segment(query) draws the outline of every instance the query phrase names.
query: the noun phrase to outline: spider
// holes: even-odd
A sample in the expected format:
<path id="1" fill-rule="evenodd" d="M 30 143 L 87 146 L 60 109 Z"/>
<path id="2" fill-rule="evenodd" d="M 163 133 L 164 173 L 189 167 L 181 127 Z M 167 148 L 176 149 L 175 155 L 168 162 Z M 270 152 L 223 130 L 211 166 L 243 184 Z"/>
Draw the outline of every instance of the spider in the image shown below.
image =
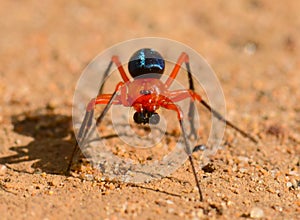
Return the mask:
<path id="1" fill-rule="evenodd" d="M 69 174 L 75 153 L 79 150 L 79 145 L 83 144 L 88 135 L 89 131 L 91 127 L 94 114 L 94 109 L 96 105 L 105 105 L 104 109 L 96 120 L 96 126 L 97 128 L 112 105 L 122 105 L 126 107 L 132 107 L 135 111 L 133 118 L 134 122 L 138 124 L 158 124 L 160 120 L 160 115 L 156 112 L 160 108 L 164 108 L 176 112 L 178 121 L 180 126 L 183 138 L 184 148 L 190 162 L 195 181 L 198 189 L 200 201 L 204 201 L 200 185 L 196 171 L 192 155 L 193 150 L 189 145 L 187 131 L 185 130 L 183 118 L 184 114 L 180 107 L 175 103 L 185 99 L 190 99 L 190 103 L 188 115 L 191 128 L 191 135 L 196 136 L 196 130 L 194 126 L 194 102 L 198 101 L 206 108 L 217 118 L 222 121 L 235 130 L 255 143 L 258 143 L 253 137 L 227 120 L 219 113 L 211 107 L 208 103 L 203 100 L 199 94 L 195 92 L 194 84 L 191 72 L 189 58 L 188 54 L 184 52 L 181 53 L 172 71 L 165 82 L 161 81 L 161 77 L 164 73 L 165 67 L 165 60 L 159 52 L 151 48 L 142 48 L 134 53 L 131 57 L 128 63 L 128 71 L 132 79 L 128 77 L 120 61 L 118 56 L 112 56 L 111 60 L 104 74 L 103 79 L 107 76 L 112 64 L 115 64 L 122 79 L 116 86 L 113 94 L 102 94 L 102 85 L 99 89 L 98 95 L 89 102 L 86 108 L 86 112 L 79 130 L 77 142 L 75 146 L 68 166 L 67 171 Z M 185 64 L 189 83 L 189 89 L 182 89 L 172 91 L 169 89 L 183 64 Z"/>

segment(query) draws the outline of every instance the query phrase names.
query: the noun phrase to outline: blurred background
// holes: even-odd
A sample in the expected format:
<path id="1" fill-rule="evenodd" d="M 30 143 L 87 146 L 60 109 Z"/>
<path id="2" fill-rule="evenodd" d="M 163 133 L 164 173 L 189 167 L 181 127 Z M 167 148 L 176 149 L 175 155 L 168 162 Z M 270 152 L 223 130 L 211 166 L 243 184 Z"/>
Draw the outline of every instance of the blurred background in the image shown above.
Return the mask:
<path id="1" fill-rule="evenodd" d="M 224 88 L 228 105 L 235 109 L 235 102 L 244 100 L 245 95 L 250 96 L 245 108 L 239 105 L 247 112 L 256 101 L 255 96 L 264 96 L 270 93 L 275 96 L 274 102 L 281 105 L 291 102 L 297 104 L 289 94 L 295 94 L 299 95 L 299 91 L 293 89 L 288 85 L 300 82 L 296 71 L 299 67 L 299 30 L 300 22 L 298 10 L 300 4 L 296 1 L 278 1 L 274 2 L 254 0 L 232 1 L 228 2 L 220 1 L 135 1 L 74 1 L 70 2 L 59 0 L 54 2 L 47 1 L 5 1 L 1 2 L 0 41 L 0 53 L 1 59 L 0 68 L 1 80 L 0 89 L 1 95 L 0 100 L 3 107 L 8 104 L 20 102 L 23 108 L 34 105 L 41 105 L 54 99 L 59 103 L 70 101 L 75 84 L 83 69 L 96 55 L 105 49 L 121 41 L 139 37 L 164 37 L 179 41 L 193 48 L 203 56 L 208 61 L 219 77 Z"/>
<path id="2" fill-rule="evenodd" d="M 240 137 L 236 140 L 232 132 L 226 135 L 226 140 L 241 143 L 243 147 L 230 148 L 215 161 L 230 170 L 241 155 L 247 156 L 253 153 L 255 162 L 254 170 L 263 167 L 274 168 L 280 179 L 275 188 L 287 193 L 281 199 L 274 188 L 266 197 L 270 184 L 274 183 L 273 176 L 266 175 L 266 184 L 262 186 L 264 190 L 249 194 L 257 182 L 243 178 L 243 184 L 237 183 L 238 193 L 231 192 L 232 185 L 228 186 L 226 181 L 212 186 L 204 192 L 211 198 L 217 199 L 211 188 L 234 197 L 234 201 L 241 205 L 229 210 L 230 215 L 237 212 L 236 216 L 249 216 L 250 204 L 262 198 L 270 198 L 270 201 L 263 201 L 260 207 L 266 207 L 266 213 L 274 213 L 280 210 L 273 206 L 273 202 L 295 214 L 300 206 L 299 198 L 293 202 L 297 195 L 285 188 L 288 177 L 299 178 L 300 108 L 299 72 L 300 66 L 300 2 L 292 0 L 279 1 L 256 0 L 208 1 L 177 0 L 169 1 L 148 0 L 142 1 L 124 1 L 120 0 L 94 1 L 81 0 L 69 1 L 62 0 L 24 1 L 9 0 L 0 2 L 0 154 L 4 157 L 15 154 L 10 147 L 24 146 L 28 150 L 36 150 L 39 145 L 48 150 L 47 142 L 36 142 L 27 146 L 37 135 L 30 133 L 32 137 L 24 136 L 21 128 L 14 131 L 14 125 L 22 125 L 24 117 L 15 119 L 16 115 L 39 109 L 55 109 L 55 113 L 65 117 L 55 117 L 59 122 L 47 117 L 40 126 L 48 126 L 47 134 L 70 121 L 73 95 L 76 83 L 87 64 L 102 51 L 122 41 L 140 37 L 164 37 L 181 42 L 193 48 L 207 60 L 218 77 L 223 88 L 227 106 L 227 117 L 262 140 L 264 144 L 253 147 L 247 141 Z M 46 157 L 43 151 L 29 154 L 34 159 L 45 160 L 42 165 L 48 166 L 46 162 L 55 163 L 53 153 Z M 72 144 L 59 140 L 51 145 L 59 146 L 56 155 L 60 155 L 62 151 L 68 147 L 62 155 L 69 155 Z M 28 117 L 25 121 L 30 128 L 34 129 L 40 118 Z M 23 182 L 31 184 L 31 176 L 22 176 Z M 216 173 L 213 182 L 224 177 L 224 173 Z M 28 164 L 22 163 L 19 167 L 30 170 Z M 6 203 L 11 207 L 17 206 L 14 200 Z M 190 207 L 190 203 L 180 201 L 184 208 Z M 19 195 L 23 196 L 25 186 L 21 187 Z M 65 163 L 65 157 L 60 157 L 60 163 Z M 228 170 L 228 180 L 233 177 Z M 254 199 L 244 203 L 244 198 Z M 12 174 L 11 179 L 21 178 Z M 147 201 L 147 197 L 142 192 L 141 196 Z M 32 204 L 41 204 L 38 200 Z M 72 132 L 71 126 L 67 132 Z M 10 193 L 5 201 L 9 200 Z"/>

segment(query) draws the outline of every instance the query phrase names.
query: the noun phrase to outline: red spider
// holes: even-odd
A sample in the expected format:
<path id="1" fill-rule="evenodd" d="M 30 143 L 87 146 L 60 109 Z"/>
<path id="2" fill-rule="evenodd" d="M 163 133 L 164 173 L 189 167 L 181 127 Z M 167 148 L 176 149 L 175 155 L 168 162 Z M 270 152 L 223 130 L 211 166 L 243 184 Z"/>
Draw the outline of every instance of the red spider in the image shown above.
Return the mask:
<path id="1" fill-rule="evenodd" d="M 78 146 L 82 144 L 87 137 L 93 118 L 95 105 L 103 104 L 106 105 L 100 116 L 96 120 L 96 128 L 102 121 L 104 116 L 112 105 L 121 105 L 134 108 L 135 112 L 133 116 L 135 123 L 140 124 L 155 124 L 159 123 L 160 117 L 156 112 L 160 107 L 171 110 L 176 112 L 184 140 L 185 150 L 188 156 L 193 172 L 198 189 L 201 202 L 203 197 L 192 156 L 192 149 L 189 144 L 183 122 L 183 112 L 176 103 L 184 99 L 190 99 L 190 105 L 188 114 L 191 127 L 191 135 L 197 136 L 194 126 L 194 107 L 193 102 L 198 101 L 208 109 L 215 117 L 224 122 L 247 138 L 256 143 L 254 138 L 234 125 L 223 117 L 216 111 L 209 106 L 194 90 L 194 85 L 189 62 L 189 56 L 183 52 L 179 57 L 171 73 L 164 83 L 160 78 L 164 71 L 165 67 L 165 62 L 163 58 L 156 50 L 146 48 L 136 51 L 131 57 L 128 64 L 128 70 L 133 79 L 129 79 L 117 55 L 113 56 L 107 70 L 104 75 L 104 79 L 107 75 L 113 63 L 117 66 L 119 72 L 123 80 L 118 83 L 113 94 L 102 94 L 102 86 L 99 90 L 97 97 L 92 99 L 87 106 L 85 115 L 78 134 L 78 141 L 74 149 L 68 168 L 67 172 L 69 172 L 73 161 L 73 157 L 79 148 Z M 183 63 L 185 63 L 189 82 L 189 89 L 185 89 L 170 91 L 169 89 L 177 75 Z"/>

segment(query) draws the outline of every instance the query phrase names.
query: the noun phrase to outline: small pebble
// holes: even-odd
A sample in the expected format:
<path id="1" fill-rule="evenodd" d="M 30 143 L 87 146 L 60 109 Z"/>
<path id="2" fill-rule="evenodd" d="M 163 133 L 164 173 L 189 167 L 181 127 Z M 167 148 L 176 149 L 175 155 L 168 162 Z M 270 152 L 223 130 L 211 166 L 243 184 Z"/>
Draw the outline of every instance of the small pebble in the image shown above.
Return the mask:
<path id="1" fill-rule="evenodd" d="M 179 217 L 184 217 L 185 213 L 182 211 L 181 210 L 178 214 Z"/>
<path id="2" fill-rule="evenodd" d="M 169 204 L 174 204 L 174 202 L 170 200 L 166 200 L 166 203 Z"/>
<path id="3" fill-rule="evenodd" d="M 293 189 L 297 189 L 298 185 L 298 184 L 297 180 L 293 178 L 293 180 L 292 178 L 290 182 L 292 183 L 292 187 Z"/>
<path id="4" fill-rule="evenodd" d="M 234 205 L 234 202 L 233 202 L 229 200 L 228 202 L 227 200 L 227 206 L 231 206 Z"/>
<path id="5" fill-rule="evenodd" d="M 257 48 L 257 44 L 253 42 L 248 42 L 244 47 L 244 52 L 248 55 L 252 55 L 256 52 Z"/>
<path id="6" fill-rule="evenodd" d="M 94 176 L 91 174 L 85 174 L 85 180 L 90 181 L 94 180 Z"/>
<path id="7" fill-rule="evenodd" d="M 248 163 L 249 162 L 249 158 L 247 157 L 242 156 L 238 156 L 239 163 L 240 162 Z"/>
<path id="8" fill-rule="evenodd" d="M 112 183 L 109 184 L 109 189 L 112 190 L 116 189 L 115 188 L 115 185 Z"/>
<path id="9" fill-rule="evenodd" d="M 279 206 L 274 206 L 273 208 L 278 211 L 281 212 L 283 211 L 283 208 Z"/>
<path id="10" fill-rule="evenodd" d="M 250 213 L 250 217 L 256 219 L 265 217 L 264 216 L 264 212 L 261 208 L 255 207 L 251 209 Z"/>
<path id="11" fill-rule="evenodd" d="M 170 205 L 174 204 L 173 201 L 169 200 L 167 200 L 159 199 L 155 201 L 156 204 L 160 206 L 165 207 L 168 205 Z"/>
<path id="12" fill-rule="evenodd" d="M 198 211 L 197 212 L 196 214 L 198 218 L 204 218 L 204 213 L 203 209 L 201 209 Z"/>
<path id="13" fill-rule="evenodd" d="M 290 188 L 294 185 L 290 182 L 287 182 L 286 185 L 289 189 Z"/>
<path id="14" fill-rule="evenodd" d="M 175 209 L 173 208 L 168 208 L 167 211 L 167 213 L 171 213 L 170 214 L 174 213 Z"/>
<path id="15" fill-rule="evenodd" d="M 6 173 L 7 169 L 8 168 L 4 165 L 0 164 L 0 175 L 4 175 Z"/>
<path id="16" fill-rule="evenodd" d="M 19 139 L 17 139 L 16 141 L 15 139 L 15 144 L 18 145 L 19 145 L 23 142 Z"/>
<path id="17" fill-rule="evenodd" d="M 290 171 L 289 174 L 291 176 L 299 176 L 299 173 L 296 171 Z"/>
<path id="18" fill-rule="evenodd" d="M 52 100 L 47 104 L 46 108 L 50 110 L 54 110 L 58 105 L 57 101 L 53 100 Z"/>
<path id="19" fill-rule="evenodd" d="M 58 179 L 54 179 L 48 183 L 50 184 L 48 185 L 53 186 L 58 186 L 60 184 L 60 180 Z"/>

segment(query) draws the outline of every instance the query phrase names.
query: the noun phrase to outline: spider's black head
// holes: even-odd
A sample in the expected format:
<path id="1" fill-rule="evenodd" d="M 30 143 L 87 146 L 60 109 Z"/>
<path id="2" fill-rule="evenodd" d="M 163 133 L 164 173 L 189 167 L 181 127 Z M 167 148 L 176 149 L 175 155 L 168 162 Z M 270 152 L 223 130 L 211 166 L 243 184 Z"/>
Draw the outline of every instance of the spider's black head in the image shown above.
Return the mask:
<path id="1" fill-rule="evenodd" d="M 157 113 L 153 112 L 135 112 L 135 114 L 134 114 L 133 118 L 135 122 L 135 123 L 140 124 L 154 124 L 154 125 L 158 124 L 160 120 L 160 116 Z"/>
<path id="2" fill-rule="evenodd" d="M 165 66 L 165 62 L 162 56 L 156 51 L 152 49 L 147 48 L 143 48 L 135 52 L 131 57 L 128 64 L 128 69 L 130 74 L 133 78 L 147 74 L 152 74 L 157 77 L 164 73 Z"/>

